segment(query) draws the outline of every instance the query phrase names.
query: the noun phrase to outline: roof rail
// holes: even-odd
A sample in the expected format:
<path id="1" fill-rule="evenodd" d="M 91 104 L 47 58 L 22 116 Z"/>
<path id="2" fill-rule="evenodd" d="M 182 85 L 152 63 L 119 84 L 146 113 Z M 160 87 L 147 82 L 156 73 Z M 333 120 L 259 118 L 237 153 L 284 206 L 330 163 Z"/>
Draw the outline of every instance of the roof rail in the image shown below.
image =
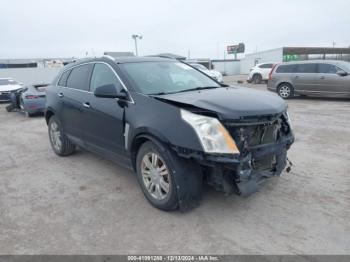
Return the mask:
<path id="1" fill-rule="evenodd" d="M 110 55 L 104 55 L 101 57 L 105 57 L 110 59 L 111 60 L 115 61 L 114 57 L 113 57 Z"/>

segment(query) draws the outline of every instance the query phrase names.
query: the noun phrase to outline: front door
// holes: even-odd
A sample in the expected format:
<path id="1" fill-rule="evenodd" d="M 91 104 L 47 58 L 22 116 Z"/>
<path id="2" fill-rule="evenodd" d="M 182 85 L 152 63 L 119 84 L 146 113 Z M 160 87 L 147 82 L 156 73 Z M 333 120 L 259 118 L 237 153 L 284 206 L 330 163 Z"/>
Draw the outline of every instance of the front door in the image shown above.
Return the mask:
<path id="1" fill-rule="evenodd" d="M 126 152 L 124 138 L 124 103 L 118 103 L 118 99 L 108 98 L 103 98 L 95 97 L 93 93 L 97 87 L 111 84 L 114 85 L 118 92 L 123 88 L 113 69 L 108 65 L 104 63 L 96 63 L 91 78 L 89 97 L 84 102 L 85 105 L 84 112 L 83 124 L 84 140 L 87 145 L 88 146 L 101 153 L 107 153 L 109 152 L 121 156 L 125 156 Z"/>
<path id="2" fill-rule="evenodd" d="M 349 75 L 343 76 L 336 74 L 340 71 L 343 70 L 334 65 L 331 64 L 321 63 L 318 66 L 319 75 L 318 79 L 319 89 L 320 94 L 323 95 L 341 96 L 345 97 L 350 95 L 350 77 Z"/>

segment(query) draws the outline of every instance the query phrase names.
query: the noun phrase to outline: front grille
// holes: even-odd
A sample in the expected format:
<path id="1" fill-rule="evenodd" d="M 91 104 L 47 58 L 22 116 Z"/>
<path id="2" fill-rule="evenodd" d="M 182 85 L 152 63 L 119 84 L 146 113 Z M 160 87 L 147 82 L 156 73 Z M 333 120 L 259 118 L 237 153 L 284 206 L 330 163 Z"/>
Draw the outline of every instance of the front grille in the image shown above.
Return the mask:
<path id="1" fill-rule="evenodd" d="M 278 133 L 278 129 L 280 128 L 280 124 L 278 120 L 274 120 L 276 121 L 265 123 L 260 124 L 258 123 L 253 125 L 249 124 L 235 125 L 226 124 L 227 129 L 235 141 L 241 153 L 244 153 L 249 150 L 249 148 L 257 146 L 276 142 Z"/>

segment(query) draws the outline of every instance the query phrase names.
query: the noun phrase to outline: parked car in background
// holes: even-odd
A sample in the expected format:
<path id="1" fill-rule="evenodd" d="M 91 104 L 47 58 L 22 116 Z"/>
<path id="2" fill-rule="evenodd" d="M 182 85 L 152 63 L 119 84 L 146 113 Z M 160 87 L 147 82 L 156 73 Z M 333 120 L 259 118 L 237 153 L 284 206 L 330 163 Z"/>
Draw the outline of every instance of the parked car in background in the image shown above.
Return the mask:
<path id="1" fill-rule="evenodd" d="M 156 207 L 165 210 L 171 210 L 179 207 L 183 210 L 196 206 L 201 199 L 202 183 L 206 182 L 227 194 L 234 192 L 243 196 L 247 196 L 255 192 L 262 181 L 273 176 L 279 176 L 287 165 L 287 152 L 294 140 L 286 104 L 281 98 L 268 92 L 255 90 L 243 87 L 229 87 L 214 80 L 205 74 L 180 61 L 155 57 L 129 57 L 119 58 L 103 57 L 83 60 L 67 65 L 48 88 L 47 93 L 45 118 L 48 125 L 49 137 L 53 151 L 61 157 L 73 154 L 76 146 L 84 148 L 132 169 L 136 172 L 142 191 L 149 202 Z"/>
<path id="2" fill-rule="evenodd" d="M 275 92 L 284 99 L 290 98 L 297 94 L 298 95 L 323 96 L 334 97 L 346 97 L 350 98 L 350 63 L 345 61 L 319 60 L 310 60 L 306 61 L 292 62 L 277 64 L 271 71 L 268 83 L 268 90 Z"/>
<path id="3" fill-rule="evenodd" d="M 0 78 L 0 101 L 6 101 L 6 102 L 10 101 L 10 99 L 11 93 L 12 93 L 22 88 L 22 83 L 20 83 L 16 81 L 11 78 Z"/>
<path id="4" fill-rule="evenodd" d="M 27 86 L 16 91 L 11 94 L 11 104 L 6 107 L 7 111 L 19 110 L 23 112 L 28 116 L 32 116 L 38 113 L 43 113 L 45 109 L 46 93 L 47 88 L 48 84 L 36 84 L 34 85 Z"/>
<path id="5" fill-rule="evenodd" d="M 264 80 L 265 82 L 268 80 L 268 76 L 271 70 L 274 65 L 274 63 L 259 63 L 250 69 L 250 72 L 248 76 L 247 81 L 249 83 L 259 84 L 263 82 Z"/>
<path id="6" fill-rule="evenodd" d="M 217 81 L 221 83 L 223 82 L 223 77 L 221 73 L 215 70 L 210 70 L 203 65 L 198 63 L 188 63 L 192 66 L 201 71 L 209 76 L 213 78 Z"/>

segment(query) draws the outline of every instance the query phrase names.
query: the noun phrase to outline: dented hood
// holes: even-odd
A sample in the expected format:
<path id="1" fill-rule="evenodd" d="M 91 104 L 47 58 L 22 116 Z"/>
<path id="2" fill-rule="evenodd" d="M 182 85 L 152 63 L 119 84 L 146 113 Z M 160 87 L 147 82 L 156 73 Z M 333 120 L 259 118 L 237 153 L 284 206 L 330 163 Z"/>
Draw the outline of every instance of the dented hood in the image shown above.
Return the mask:
<path id="1" fill-rule="evenodd" d="M 282 112 L 286 110 L 286 103 L 276 94 L 266 91 L 260 91 L 243 87 L 220 87 L 222 88 L 209 89 L 197 91 L 191 91 L 179 93 L 155 96 L 160 100 L 178 103 L 181 108 L 181 105 L 190 106 L 214 112 L 222 119 L 237 119 L 250 116 L 274 115 Z"/>

